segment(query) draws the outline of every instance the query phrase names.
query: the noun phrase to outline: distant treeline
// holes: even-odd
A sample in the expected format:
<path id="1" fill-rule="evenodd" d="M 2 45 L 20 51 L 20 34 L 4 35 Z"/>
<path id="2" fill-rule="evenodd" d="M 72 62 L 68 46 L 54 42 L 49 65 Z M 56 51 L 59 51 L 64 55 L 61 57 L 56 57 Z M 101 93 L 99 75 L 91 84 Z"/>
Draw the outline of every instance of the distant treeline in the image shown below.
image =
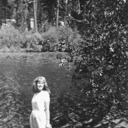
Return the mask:
<path id="1" fill-rule="evenodd" d="M 32 26 L 31 25 L 31 20 L 34 19 L 34 24 L 36 31 L 40 30 L 44 25 L 44 24 L 48 23 L 54 26 L 58 27 L 59 24 L 67 25 L 67 24 L 73 27 L 76 26 L 75 21 L 74 23 L 74 18 L 80 20 L 78 19 L 82 20 L 83 18 L 83 16 L 81 15 L 83 7 L 84 1 L 80 0 L 1 0 L 0 3 L 0 25 L 2 25 L 2 23 L 6 23 L 6 19 L 15 19 L 15 24 L 17 27 L 21 27 L 23 31 L 24 30 L 27 28 L 29 30 L 30 30 Z"/>

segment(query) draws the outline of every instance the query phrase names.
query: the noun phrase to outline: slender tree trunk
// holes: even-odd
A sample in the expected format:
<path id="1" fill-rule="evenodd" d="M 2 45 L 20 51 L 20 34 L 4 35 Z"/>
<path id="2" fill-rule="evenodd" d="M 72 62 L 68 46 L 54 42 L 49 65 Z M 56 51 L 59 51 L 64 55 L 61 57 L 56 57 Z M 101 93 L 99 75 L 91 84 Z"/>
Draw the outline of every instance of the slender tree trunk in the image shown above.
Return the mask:
<path id="1" fill-rule="evenodd" d="M 59 0 L 57 0 L 57 8 L 56 21 L 56 27 L 58 28 L 59 16 Z"/>
<path id="2" fill-rule="evenodd" d="M 57 0 L 57 7 L 56 18 L 56 22 L 57 34 L 57 41 L 56 39 L 57 42 L 57 46 L 59 44 L 58 33 L 58 28 L 59 16 L 59 0 Z"/>
<path id="3" fill-rule="evenodd" d="M 37 20 L 37 0 L 35 0 L 33 1 L 34 7 L 34 27 L 36 33 L 38 31 Z"/>
<path id="4" fill-rule="evenodd" d="M 0 0 L 0 28 L 2 25 L 2 13 L 3 15 L 2 6 L 2 1 Z"/>
<path id="5" fill-rule="evenodd" d="M 21 0 L 20 7 L 21 5 L 21 28 L 23 32 L 24 30 L 24 9 L 23 4 L 23 0 Z"/>
<path id="6" fill-rule="evenodd" d="M 67 22 L 67 16 L 68 6 L 67 8 L 68 4 L 68 0 L 66 0 L 65 5 L 65 12 L 64 23 L 66 26 Z"/>

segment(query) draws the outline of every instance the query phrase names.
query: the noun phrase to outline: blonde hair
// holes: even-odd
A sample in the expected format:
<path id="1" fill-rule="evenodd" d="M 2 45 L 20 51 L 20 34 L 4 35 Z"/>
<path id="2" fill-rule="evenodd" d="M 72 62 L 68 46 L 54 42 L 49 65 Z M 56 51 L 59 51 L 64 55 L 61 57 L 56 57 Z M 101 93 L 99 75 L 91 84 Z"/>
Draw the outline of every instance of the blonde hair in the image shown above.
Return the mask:
<path id="1" fill-rule="evenodd" d="M 37 87 L 37 83 L 41 81 L 45 82 L 44 83 L 44 88 L 42 90 L 48 91 L 50 94 L 50 90 L 47 83 L 46 78 L 42 76 L 38 76 L 38 77 L 34 79 L 32 88 L 33 92 L 33 93 L 37 93 L 40 92 Z"/>

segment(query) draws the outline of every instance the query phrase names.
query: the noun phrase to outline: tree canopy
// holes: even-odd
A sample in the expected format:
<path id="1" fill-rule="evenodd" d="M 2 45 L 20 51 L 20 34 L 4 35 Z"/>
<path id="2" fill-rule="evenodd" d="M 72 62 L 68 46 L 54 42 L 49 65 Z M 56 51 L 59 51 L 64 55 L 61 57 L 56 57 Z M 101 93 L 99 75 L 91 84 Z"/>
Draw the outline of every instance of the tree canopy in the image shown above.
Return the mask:
<path id="1" fill-rule="evenodd" d="M 81 13 L 83 17 L 80 23 L 76 21 L 78 28 L 84 40 L 80 43 L 78 48 L 74 52 L 76 68 L 73 75 L 74 85 L 76 87 L 76 91 L 77 95 L 81 95 L 80 99 L 81 103 L 81 106 L 84 106 L 83 115 L 80 121 L 89 120 L 91 121 L 87 123 L 83 122 L 83 127 L 95 127 L 96 125 L 100 127 L 115 127 L 111 119 L 118 119 L 120 117 L 127 117 L 126 111 L 128 110 L 127 105 L 127 100 L 128 82 L 127 78 L 128 73 L 127 68 L 128 62 L 126 54 L 127 44 L 127 29 L 128 27 L 127 22 L 127 18 L 125 14 L 126 4 L 123 0 L 118 1 L 118 0 L 91 0 L 81 1 Z M 111 118 L 109 121 L 106 119 L 109 113 Z M 98 125 L 99 121 L 102 125 Z M 103 123 L 104 119 L 107 122 Z M 114 110 L 112 109 L 114 106 Z"/>

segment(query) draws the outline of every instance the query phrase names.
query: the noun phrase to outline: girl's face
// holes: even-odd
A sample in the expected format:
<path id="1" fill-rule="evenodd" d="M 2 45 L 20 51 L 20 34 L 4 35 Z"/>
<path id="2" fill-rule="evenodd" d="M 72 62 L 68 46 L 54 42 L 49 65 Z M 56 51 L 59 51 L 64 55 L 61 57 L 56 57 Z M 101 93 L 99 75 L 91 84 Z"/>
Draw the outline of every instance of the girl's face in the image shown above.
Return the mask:
<path id="1" fill-rule="evenodd" d="M 39 91 L 42 91 L 44 87 L 44 81 L 38 81 L 37 83 L 37 87 Z"/>

